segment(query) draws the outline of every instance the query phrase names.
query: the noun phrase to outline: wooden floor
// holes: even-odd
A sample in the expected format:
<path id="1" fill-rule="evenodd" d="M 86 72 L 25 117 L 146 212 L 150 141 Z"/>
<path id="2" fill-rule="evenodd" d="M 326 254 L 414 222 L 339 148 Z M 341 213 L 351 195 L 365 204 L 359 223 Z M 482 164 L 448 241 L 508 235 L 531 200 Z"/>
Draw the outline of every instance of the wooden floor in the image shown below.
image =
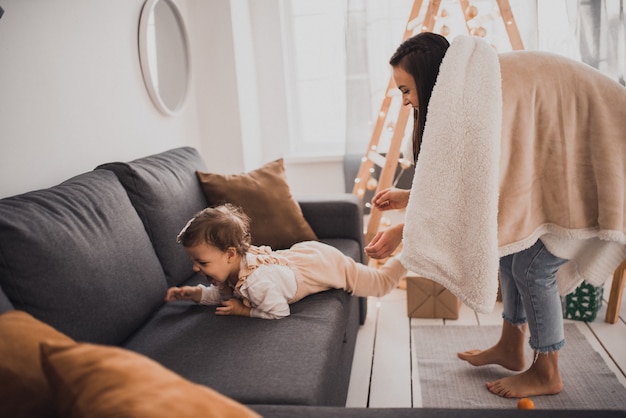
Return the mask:
<path id="1" fill-rule="evenodd" d="M 478 314 L 462 304 L 459 320 L 427 319 L 415 319 L 407 317 L 406 304 L 406 290 L 396 289 L 383 298 L 370 298 L 368 302 L 368 315 L 358 334 L 346 407 L 422 407 L 418 377 L 412 366 L 413 353 L 411 351 L 411 329 L 426 325 L 462 326 L 469 325 L 502 325 L 501 304 L 497 304 L 496 309 L 489 315 Z M 605 301 L 594 322 L 568 321 L 576 324 L 581 331 L 602 356 L 621 381 L 626 387 L 626 308 L 622 307 L 619 321 L 615 324 L 604 323 L 604 319 L 610 286 L 610 282 L 605 285 Z M 459 351 L 472 348 L 477 347 L 459 347 Z M 459 359 L 459 368 L 465 364 Z"/>

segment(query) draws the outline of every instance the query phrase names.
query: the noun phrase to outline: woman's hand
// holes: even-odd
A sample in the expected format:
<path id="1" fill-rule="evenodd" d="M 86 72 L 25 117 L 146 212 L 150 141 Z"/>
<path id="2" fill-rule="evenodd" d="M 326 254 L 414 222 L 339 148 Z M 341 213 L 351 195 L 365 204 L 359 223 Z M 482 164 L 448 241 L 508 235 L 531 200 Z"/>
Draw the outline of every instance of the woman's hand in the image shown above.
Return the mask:
<path id="1" fill-rule="evenodd" d="M 232 298 L 222 302 L 222 306 L 216 308 L 216 315 L 231 315 L 246 316 L 250 316 L 250 308 L 246 307 L 240 299 Z"/>
<path id="2" fill-rule="evenodd" d="M 200 287 L 194 286 L 184 286 L 182 287 L 173 287 L 168 289 L 165 299 L 168 302 L 182 300 L 191 300 L 196 303 L 200 303 L 202 295 L 202 291 Z"/>
<path id="3" fill-rule="evenodd" d="M 384 211 L 394 209 L 402 209 L 406 208 L 409 199 L 410 191 L 391 187 L 377 193 L 372 200 L 372 205 L 379 210 Z"/>
<path id="4" fill-rule="evenodd" d="M 382 259 L 391 255 L 400 244 L 402 240 L 403 224 L 398 224 L 383 231 L 379 231 L 374 237 L 370 243 L 365 247 L 365 251 L 368 256 L 374 259 Z"/>

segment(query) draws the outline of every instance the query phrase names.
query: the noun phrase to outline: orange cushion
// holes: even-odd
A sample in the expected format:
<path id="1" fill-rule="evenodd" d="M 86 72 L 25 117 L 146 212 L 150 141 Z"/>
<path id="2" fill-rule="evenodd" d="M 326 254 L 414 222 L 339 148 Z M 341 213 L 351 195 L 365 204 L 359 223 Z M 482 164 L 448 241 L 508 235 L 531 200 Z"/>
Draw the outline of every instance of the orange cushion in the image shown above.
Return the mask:
<path id="1" fill-rule="evenodd" d="M 45 341 L 51 341 L 63 343 L 73 343 L 72 339 L 51 327 L 36 319 L 26 312 L 15 310 L 11 310 L 0 315 L 0 376 L 0 417 L 56 417 L 55 409 L 46 378 L 43 373 L 40 358 L 40 342 Z"/>
<path id="2" fill-rule="evenodd" d="M 298 242 L 318 239 L 303 215 L 301 209 L 291 193 L 287 180 L 282 159 L 278 159 L 250 172 L 236 175 L 225 175 L 209 173 L 196 172 L 200 181 L 206 198 L 210 206 L 214 206 L 225 203 L 230 203 L 242 208 L 251 219 L 252 245 L 267 245 L 276 250 L 288 248 Z"/>
<path id="3" fill-rule="evenodd" d="M 82 343 L 42 343 L 41 348 L 42 364 L 60 415 L 64 417 L 144 417 L 148 418 L 195 417 L 260 417 L 255 412 L 227 397 L 205 386 L 194 384 L 143 355 L 122 348 Z"/>

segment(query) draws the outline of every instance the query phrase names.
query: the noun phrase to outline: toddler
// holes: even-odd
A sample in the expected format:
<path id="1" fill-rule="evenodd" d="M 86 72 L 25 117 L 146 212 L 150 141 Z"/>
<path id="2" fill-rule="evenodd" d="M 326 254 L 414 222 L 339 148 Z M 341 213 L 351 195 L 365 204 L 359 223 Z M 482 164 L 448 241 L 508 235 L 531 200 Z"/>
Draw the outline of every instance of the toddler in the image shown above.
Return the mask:
<path id="1" fill-rule="evenodd" d="M 219 206 L 204 209 L 193 217 L 178 235 L 177 240 L 182 245 L 192 261 L 194 271 L 204 274 L 211 285 L 173 287 L 168 290 L 165 301 L 190 300 L 200 304 L 217 305 L 216 314 L 247 316 L 270 319 L 278 319 L 290 315 L 289 305 L 309 295 L 333 288 L 342 289 L 356 296 L 382 296 L 390 292 L 407 273 L 397 257 L 392 257 L 379 269 L 371 268 L 355 261 L 330 245 L 315 241 L 306 241 L 295 244 L 290 249 L 273 251 L 267 246 L 252 246 L 249 230 L 250 219 L 241 209 L 229 204 Z"/>

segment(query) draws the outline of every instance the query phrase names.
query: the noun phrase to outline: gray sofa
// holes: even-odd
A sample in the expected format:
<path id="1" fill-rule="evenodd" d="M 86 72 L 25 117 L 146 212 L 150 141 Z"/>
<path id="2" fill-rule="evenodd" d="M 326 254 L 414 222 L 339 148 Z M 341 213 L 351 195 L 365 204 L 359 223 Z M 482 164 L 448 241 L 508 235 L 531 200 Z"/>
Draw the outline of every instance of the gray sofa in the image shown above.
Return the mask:
<path id="1" fill-rule="evenodd" d="M 366 300 L 353 297 L 340 290 L 331 290 L 310 296 L 292 306 L 292 315 L 280 320 L 214 316 L 215 308 L 184 302 L 165 304 L 163 299 L 168 286 L 199 283 L 206 279 L 194 273 L 190 262 L 181 247 L 175 243 L 175 236 L 190 217 L 207 205 L 196 175 L 196 170 L 208 171 L 195 149 L 184 147 L 125 163 L 108 163 L 53 187 L 0 200 L 0 311 L 21 310 L 77 341 L 120 347 L 145 355 L 192 382 L 207 386 L 253 409 L 265 417 L 324 417 L 495 416 L 499 411 L 411 409 L 384 409 L 344 408 L 347 394 L 357 330 L 365 316 Z M 347 194 L 299 200 L 303 214 L 319 238 L 361 262 L 363 253 L 361 205 L 354 196 Z M 568 410 L 568 416 L 582 416 Z"/>
<path id="2" fill-rule="evenodd" d="M 250 404 L 345 405 L 356 334 L 365 304 L 338 289 L 311 296 L 293 305 L 291 316 L 279 321 L 214 315 L 214 307 L 198 306 L 187 302 L 163 303 L 167 286 L 199 283 L 206 279 L 192 271 L 191 263 L 174 238 L 188 219 L 207 205 L 195 172 L 208 170 L 195 149 L 186 146 L 130 162 L 105 164 L 54 187 L 0 200 L 0 310 L 24 310 L 77 341 L 119 346 L 144 354 L 191 381 L 208 386 L 240 402 Z M 319 238 L 360 261 L 362 256 L 361 213 L 357 202 L 349 194 L 304 200 L 300 202 L 303 213 Z"/>

